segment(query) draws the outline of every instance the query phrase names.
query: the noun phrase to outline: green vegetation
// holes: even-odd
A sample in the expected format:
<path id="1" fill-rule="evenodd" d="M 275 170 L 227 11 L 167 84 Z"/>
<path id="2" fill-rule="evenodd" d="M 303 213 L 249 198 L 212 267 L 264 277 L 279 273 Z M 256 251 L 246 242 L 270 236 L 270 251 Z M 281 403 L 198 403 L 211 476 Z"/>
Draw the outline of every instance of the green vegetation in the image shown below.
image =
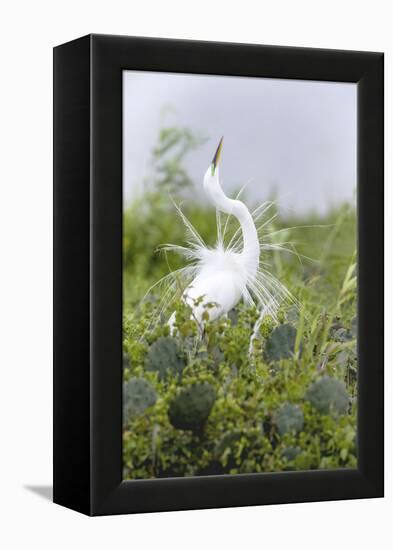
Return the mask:
<path id="1" fill-rule="evenodd" d="M 147 409 L 155 404 L 156 400 L 156 395 L 153 385 L 143 378 L 132 378 L 125 383 L 124 384 L 123 392 L 124 410 L 124 418 L 125 422 L 128 422 L 145 411 Z"/>
<path id="2" fill-rule="evenodd" d="M 279 435 L 282 436 L 286 433 L 294 432 L 295 433 L 299 432 L 303 429 L 304 423 L 304 416 L 302 411 L 299 406 L 288 403 L 284 403 L 278 410 L 274 418 L 274 422 L 277 428 Z"/>
<path id="3" fill-rule="evenodd" d="M 277 323 L 267 316 L 259 323 L 257 311 L 241 303 L 226 317 L 213 322 L 207 321 L 202 338 L 186 306 L 175 301 L 168 311 L 157 311 L 164 288 L 156 286 L 141 303 L 146 291 L 168 272 L 184 265 L 181 258 L 156 252 L 159 245 L 168 242 L 183 244 L 186 239 L 183 226 L 166 191 L 176 198 L 192 196 L 192 184 L 183 166 L 184 157 L 198 144 L 188 129 L 168 128 L 161 132 L 153 155 L 152 172 L 144 195 L 134 200 L 124 212 L 124 308 L 123 312 L 124 388 L 123 474 L 125 479 L 279 471 L 288 470 L 356 467 L 356 398 L 357 376 L 356 340 L 356 270 L 355 209 L 349 205 L 343 205 L 322 218 L 312 213 L 302 218 L 284 219 L 277 217 L 265 229 L 274 233 L 277 243 L 294 242 L 299 255 L 274 251 L 262 259 L 269 262 L 272 273 L 283 282 L 299 302 L 299 308 L 284 303 Z M 191 200 L 185 200 L 182 208 L 208 244 L 213 244 L 216 236 L 215 212 Z M 166 321 L 173 311 L 177 311 L 174 335 L 170 335 Z"/>
<path id="4" fill-rule="evenodd" d="M 168 337 L 161 337 L 150 346 L 146 355 L 145 362 L 145 367 L 147 371 L 157 371 L 159 380 L 166 379 L 167 375 L 169 372 L 175 375 L 181 375 L 186 363 L 185 359 L 179 351 L 179 347 L 175 339 L 167 336 Z"/>
<path id="5" fill-rule="evenodd" d="M 201 433 L 210 414 L 216 398 L 214 389 L 211 384 L 205 382 L 190 385 L 183 388 L 170 403 L 168 414 L 170 422 L 175 428 L 185 430 L 190 430 L 196 433 Z"/>

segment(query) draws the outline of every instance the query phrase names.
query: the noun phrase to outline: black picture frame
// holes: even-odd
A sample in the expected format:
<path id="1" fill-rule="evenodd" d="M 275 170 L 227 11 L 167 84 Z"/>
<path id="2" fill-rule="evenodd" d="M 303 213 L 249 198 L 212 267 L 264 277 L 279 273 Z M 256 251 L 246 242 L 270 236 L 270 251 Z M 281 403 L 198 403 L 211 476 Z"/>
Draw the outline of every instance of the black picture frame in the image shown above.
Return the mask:
<path id="1" fill-rule="evenodd" d="M 378 53 L 98 35 L 89 35 L 54 48 L 54 502 L 89 515 L 97 515 L 378 497 L 383 496 L 384 477 L 383 358 L 383 124 L 383 53 Z M 126 69 L 172 72 L 348 82 L 357 83 L 358 97 L 358 277 L 358 342 L 359 364 L 358 391 L 358 468 L 331 470 L 122 481 L 122 81 L 122 71 Z"/>

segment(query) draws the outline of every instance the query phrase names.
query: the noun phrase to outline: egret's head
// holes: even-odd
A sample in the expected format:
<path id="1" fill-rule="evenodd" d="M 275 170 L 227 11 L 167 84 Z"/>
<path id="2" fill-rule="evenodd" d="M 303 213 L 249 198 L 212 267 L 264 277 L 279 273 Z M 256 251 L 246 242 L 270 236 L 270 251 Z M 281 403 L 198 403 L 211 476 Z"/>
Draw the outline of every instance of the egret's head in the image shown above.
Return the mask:
<path id="1" fill-rule="evenodd" d="M 204 187 L 206 191 L 213 185 L 219 183 L 219 165 L 221 154 L 223 140 L 222 136 L 217 148 L 211 163 L 206 172 L 204 178 Z"/>
<path id="2" fill-rule="evenodd" d="M 234 205 L 237 202 L 227 198 L 221 187 L 219 179 L 219 163 L 221 154 L 223 138 L 221 138 L 218 146 L 212 161 L 204 176 L 203 184 L 204 190 L 211 203 L 219 210 L 228 214 L 232 214 Z"/>

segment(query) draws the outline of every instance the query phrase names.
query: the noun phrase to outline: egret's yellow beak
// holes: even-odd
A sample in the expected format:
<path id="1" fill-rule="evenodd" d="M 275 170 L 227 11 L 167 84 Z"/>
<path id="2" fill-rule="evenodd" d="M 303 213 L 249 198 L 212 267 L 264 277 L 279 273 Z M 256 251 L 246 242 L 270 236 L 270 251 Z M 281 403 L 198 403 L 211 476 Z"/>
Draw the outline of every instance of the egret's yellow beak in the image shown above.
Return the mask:
<path id="1" fill-rule="evenodd" d="M 223 138 L 222 136 L 221 138 L 214 156 L 212 162 L 211 166 L 212 170 L 212 175 L 214 175 L 216 168 L 218 165 L 220 158 L 222 148 Z"/>

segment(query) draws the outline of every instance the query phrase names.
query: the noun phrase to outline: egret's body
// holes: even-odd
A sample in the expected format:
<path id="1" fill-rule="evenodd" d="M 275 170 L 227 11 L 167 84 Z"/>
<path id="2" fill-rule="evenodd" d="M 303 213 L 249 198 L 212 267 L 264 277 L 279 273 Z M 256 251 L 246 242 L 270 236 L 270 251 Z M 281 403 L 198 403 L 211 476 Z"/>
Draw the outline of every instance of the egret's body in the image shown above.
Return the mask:
<path id="1" fill-rule="evenodd" d="M 178 207 L 178 211 L 191 237 L 188 246 L 165 245 L 165 249 L 180 253 L 190 261 L 190 265 L 177 271 L 190 280 L 182 295 L 183 301 L 190 306 L 194 318 L 202 328 L 207 311 L 210 322 L 227 313 L 243 299 L 247 304 L 254 304 L 266 313 L 274 315 L 282 299 L 291 296 L 286 288 L 267 271 L 261 268 L 260 263 L 261 249 L 268 250 L 274 249 L 276 245 L 260 243 L 258 232 L 253 216 L 241 200 L 228 198 L 225 194 L 220 183 L 218 166 L 222 144 L 221 140 L 212 162 L 205 174 L 203 182 L 204 191 L 217 212 L 234 217 L 239 223 L 239 229 L 232 238 L 229 246 L 224 246 L 224 237 L 221 233 L 221 223 L 218 219 L 218 241 L 214 248 L 207 247 L 199 235 Z M 272 205 L 267 202 L 254 211 L 255 219 L 263 215 Z M 175 323 L 176 316 L 174 312 L 168 321 L 172 331 Z"/>
<path id="2" fill-rule="evenodd" d="M 183 294 L 183 298 L 190 307 L 196 320 L 201 324 L 203 312 L 206 310 L 208 304 L 210 304 L 208 311 L 210 320 L 214 320 L 234 308 L 240 300 L 242 296 L 242 288 L 245 283 L 245 277 L 241 266 L 235 254 L 231 254 L 231 258 L 222 251 L 212 251 L 211 260 L 206 266 L 202 267 L 201 271 L 195 278 Z"/>

